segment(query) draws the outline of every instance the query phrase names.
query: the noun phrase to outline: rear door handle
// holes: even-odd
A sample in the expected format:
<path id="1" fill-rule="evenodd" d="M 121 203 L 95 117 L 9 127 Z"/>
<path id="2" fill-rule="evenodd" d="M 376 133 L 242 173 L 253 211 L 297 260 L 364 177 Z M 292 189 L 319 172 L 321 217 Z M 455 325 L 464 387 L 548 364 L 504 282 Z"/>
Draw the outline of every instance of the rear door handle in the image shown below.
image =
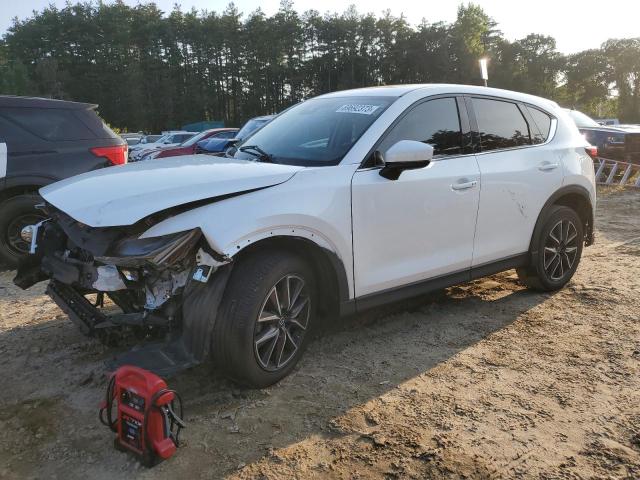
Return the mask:
<path id="1" fill-rule="evenodd" d="M 555 169 L 559 167 L 559 164 L 557 163 L 543 163 L 537 168 L 541 171 L 550 171 Z"/>
<path id="2" fill-rule="evenodd" d="M 470 181 L 468 182 L 452 184 L 451 187 L 452 189 L 457 191 L 464 190 L 475 187 L 476 186 L 478 182 L 476 181 Z"/>

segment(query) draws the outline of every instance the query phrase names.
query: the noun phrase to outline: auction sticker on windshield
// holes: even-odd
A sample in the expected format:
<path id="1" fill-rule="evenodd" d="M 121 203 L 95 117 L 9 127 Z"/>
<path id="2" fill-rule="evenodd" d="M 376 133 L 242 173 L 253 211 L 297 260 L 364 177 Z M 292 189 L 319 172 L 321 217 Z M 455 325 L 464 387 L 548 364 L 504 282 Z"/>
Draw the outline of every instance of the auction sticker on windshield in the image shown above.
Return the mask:
<path id="1" fill-rule="evenodd" d="M 345 104 L 339 108 L 336 112 L 341 113 L 354 113 L 361 114 L 370 115 L 378 109 L 379 105 L 355 104 Z"/>

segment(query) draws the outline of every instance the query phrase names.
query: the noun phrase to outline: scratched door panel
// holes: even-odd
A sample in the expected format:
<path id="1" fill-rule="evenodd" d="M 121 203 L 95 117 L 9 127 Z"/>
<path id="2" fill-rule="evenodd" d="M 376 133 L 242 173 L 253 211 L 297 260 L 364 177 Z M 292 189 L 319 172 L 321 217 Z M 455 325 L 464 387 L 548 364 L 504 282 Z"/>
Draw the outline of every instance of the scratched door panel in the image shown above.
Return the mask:
<path id="1" fill-rule="evenodd" d="M 473 265 L 478 265 L 528 251 L 531 237 L 538 215 L 548 198 L 561 187 L 563 176 L 561 167 L 545 170 L 543 164 L 551 164 L 560 163 L 559 152 L 549 145 L 542 145 L 508 150 L 479 153 L 477 158 L 481 174 L 481 190 L 474 252 Z"/>

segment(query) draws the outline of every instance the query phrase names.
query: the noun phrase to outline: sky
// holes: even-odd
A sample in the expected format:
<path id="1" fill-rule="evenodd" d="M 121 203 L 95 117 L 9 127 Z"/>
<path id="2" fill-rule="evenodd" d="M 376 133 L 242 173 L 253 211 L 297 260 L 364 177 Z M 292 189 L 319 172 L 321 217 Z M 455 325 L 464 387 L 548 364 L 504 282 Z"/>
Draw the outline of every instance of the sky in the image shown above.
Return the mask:
<path id="1" fill-rule="evenodd" d="M 558 50 L 564 53 L 574 53 L 582 50 L 599 47 L 601 43 L 610 38 L 640 37 L 640 0 L 620 0 L 606 2 L 598 0 L 474 0 L 498 23 L 499 28 L 509 40 L 521 39 L 530 33 L 538 33 L 552 36 L 556 39 Z M 377 15 L 389 8 L 394 15 L 403 14 L 411 24 L 418 25 L 424 17 L 430 24 L 439 21 L 452 22 L 455 18 L 459 0 L 368 0 L 324 0 L 320 3 L 313 0 L 294 0 L 294 8 L 299 12 L 314 9 L 324 12 L 342 12 L 352 2 L 361 13 L 371 12 Z M 64 6 L 65 0 L 0 0 L 0 36 L 4 34 L 14 16 L 23 19 L 31 15 L 32 10 L 39 10 L 52 3 L 60 7 Z M 156 0 L 156 4 L 164 11 L 170 11 L 175 3 L 179 3 L 183 10 L 190 10 L 192 6 L 199 10 L 221 11 L 230 3 L 226 0 Z M 279 0 L 235 0 L 235 4 L 245 15 L 259 7 L 268 15 L 275 13 L 279 6 Z M 148 3 L 144 0 L 123 0 L 128 4 Z"/>

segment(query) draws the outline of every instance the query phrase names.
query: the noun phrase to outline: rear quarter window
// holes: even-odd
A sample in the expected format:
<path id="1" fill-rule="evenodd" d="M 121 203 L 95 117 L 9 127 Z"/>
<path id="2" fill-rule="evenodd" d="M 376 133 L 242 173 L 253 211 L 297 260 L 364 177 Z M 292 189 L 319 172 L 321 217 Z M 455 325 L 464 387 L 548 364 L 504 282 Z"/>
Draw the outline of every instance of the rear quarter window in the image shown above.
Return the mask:
<path id="1" fill-rule="evenodd" d="M 550 132 L 552 120 L 548 114 L 532 106 L 528 106 L 526 107 L 529 112 L 537 129 L 532 127 L 531 131 L 532 143 L 537 144 L 546 142 L 548 140 Z"/>
<path id="2" fill-rule="evenodd" d="M 94 139 L 97 135 L 76 114 L 76 110 L 54 108 L 50 109 L 30 108 L 5 108 L 0 111 L 0 115 L 31 133 L 39 137 L 49 141 L 68 141 Z"/>

